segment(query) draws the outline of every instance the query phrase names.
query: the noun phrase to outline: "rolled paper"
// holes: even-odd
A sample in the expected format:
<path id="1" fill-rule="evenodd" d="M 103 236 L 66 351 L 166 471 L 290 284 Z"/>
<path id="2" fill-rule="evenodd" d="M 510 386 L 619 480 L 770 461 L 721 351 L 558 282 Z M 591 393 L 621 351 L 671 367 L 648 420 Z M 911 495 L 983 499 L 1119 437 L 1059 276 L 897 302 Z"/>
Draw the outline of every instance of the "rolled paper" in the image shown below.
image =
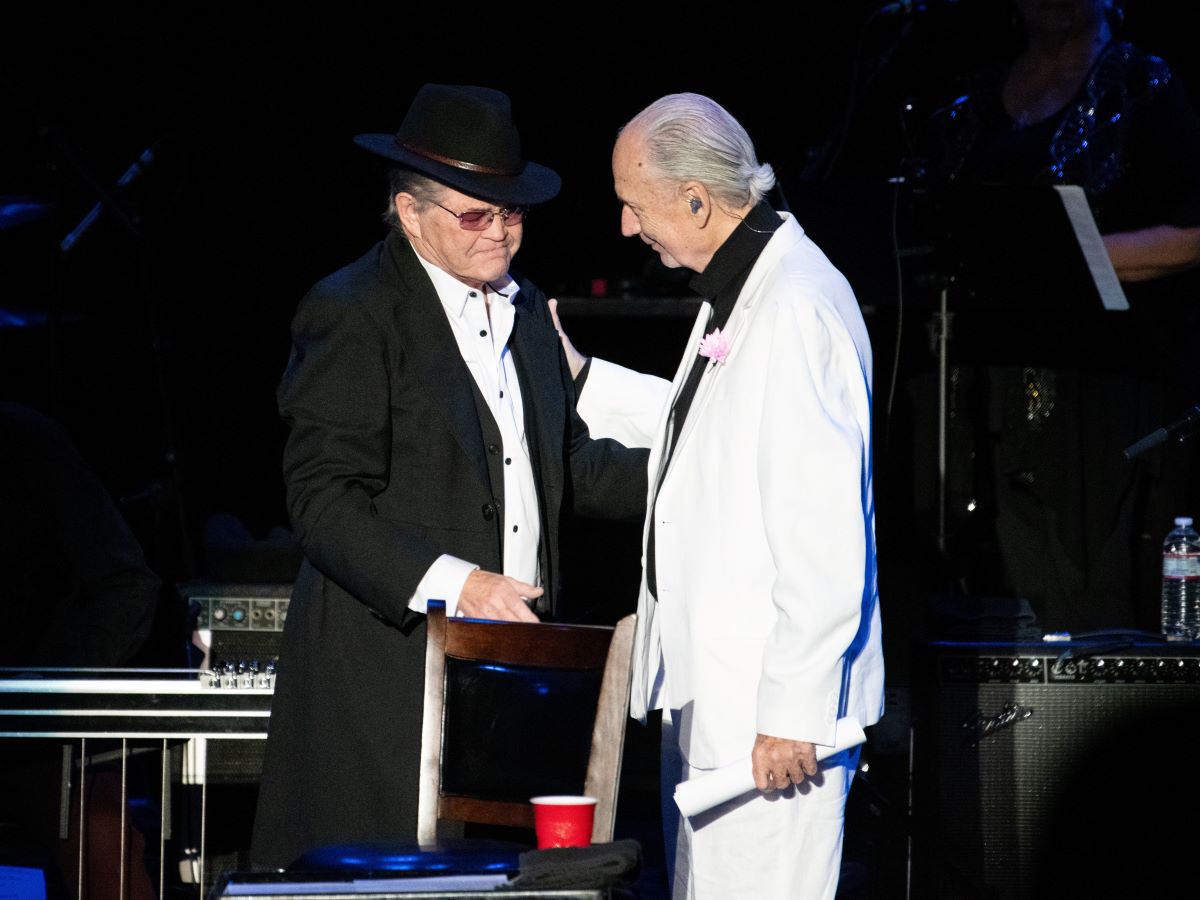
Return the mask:
<path id="1" fill-rule="evenodd" d="M 747 756 L 727 765 L 717 768 L 677 785 L 674 795 L 675 802 L 684 816 L 693 816 L 757 789 L 754 781 L 751 758 Z M 817 758 L 819 762 L 845 750 L 865 742 L 865 732 L 855 717 L 845 717 L 838 720 L 836 728 L 836 745 L 817 745 Z"/>

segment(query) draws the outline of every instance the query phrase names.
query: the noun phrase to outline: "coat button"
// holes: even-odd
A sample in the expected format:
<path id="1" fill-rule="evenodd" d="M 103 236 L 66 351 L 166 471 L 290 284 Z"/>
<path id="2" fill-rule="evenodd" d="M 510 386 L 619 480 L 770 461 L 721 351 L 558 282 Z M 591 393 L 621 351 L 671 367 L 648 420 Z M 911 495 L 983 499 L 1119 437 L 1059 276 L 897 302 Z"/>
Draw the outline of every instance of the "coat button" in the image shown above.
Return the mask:
<path id="1" fill-rule="evenodd" d="M 482 514 L 484 519 L 489 521 L 495 516 L 495 506 L 489 503 L 484 505 L 482 508 Z"/>
<path id="2" fill-rule="evenodd" d="M 494 455 L 499 454 L 500 448 L 497 444 L 493 443 L 488 445 L 488 452 Z"/>

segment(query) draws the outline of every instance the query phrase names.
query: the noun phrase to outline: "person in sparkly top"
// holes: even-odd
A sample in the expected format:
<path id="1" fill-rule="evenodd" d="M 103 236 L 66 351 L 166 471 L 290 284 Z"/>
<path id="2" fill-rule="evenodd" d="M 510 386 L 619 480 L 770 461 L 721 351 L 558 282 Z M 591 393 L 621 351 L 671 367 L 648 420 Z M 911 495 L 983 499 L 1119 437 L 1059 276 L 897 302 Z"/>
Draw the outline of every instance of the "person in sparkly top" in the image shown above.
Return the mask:
<path id="1" fill-rule="evenodd" d="M 1118 277 L 1125 283 L 1149 280 L 1200 265 L 1200 173 L 1194 153 L 1200 140 L 1196 114 L 1186 92 L 1165 61 L 1115 37 L 1109 18 L 1119 18 L 1110 0 L 1017 0 L 1016 7 L 1028 39 L 1025 48 L 1010 64 L 978 73 L 961 103 L 954 104 L 940 120 L 936 144 L 941 148 L 930 161 L 935 177 L 1017 183 L 1081 184 L 1088 196 Z"/>
<path id="2" fill-rule="evenodd" d="M 967 446 L 951 447 L 951 467 L 965 467 L 979 501 L 957 562 L 969 573 L 968 593 L 1027 597 L 1046 630 L 1084 630 L 1137 626 L 1156 629 L 1159 542 L 1195 492 L 1191 453 L 1174 447 L 1130 465 L 1120 450 L 1169 421 L 1200 395 L 1200 380 L 1190 362 L 1200 350 L 1200 319 L 1193 298 L 1200 255 L 1200 121 L 1185 89 L 1164 60 L 1114 36 L 1122 15 L 1110 0 L 1016 0 L 1015 7 L 1027 41 L 1010 63 L 976 73 L 927 127 L 917 153 L 931 184 L 996 183 L 1007 185 L 1074 184 L 1082 186 L 1132 310 L 1084 319 L 1055 319 L 1055 309 L 1023 314 L 1028 344 L 1007 335 L 1003 347 L 992 346 L 990 360 L 959 367 L 951 379 L 972 424 L 963 429 Z"/>

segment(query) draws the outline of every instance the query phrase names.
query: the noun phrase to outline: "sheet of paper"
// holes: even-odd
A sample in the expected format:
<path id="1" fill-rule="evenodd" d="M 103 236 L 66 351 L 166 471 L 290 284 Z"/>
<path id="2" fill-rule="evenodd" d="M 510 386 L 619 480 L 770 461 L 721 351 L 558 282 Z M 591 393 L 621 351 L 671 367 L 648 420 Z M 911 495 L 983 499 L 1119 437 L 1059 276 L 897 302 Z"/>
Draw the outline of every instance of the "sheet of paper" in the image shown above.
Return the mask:
<path id="1" fill-rule="evenodd" d="M 1117 277 L 1082 188 L 1077 185 L 1055 185 L 1074 231 L 1105 309 L 1120 311 L 1129 310 L 1129 304 Z"/>

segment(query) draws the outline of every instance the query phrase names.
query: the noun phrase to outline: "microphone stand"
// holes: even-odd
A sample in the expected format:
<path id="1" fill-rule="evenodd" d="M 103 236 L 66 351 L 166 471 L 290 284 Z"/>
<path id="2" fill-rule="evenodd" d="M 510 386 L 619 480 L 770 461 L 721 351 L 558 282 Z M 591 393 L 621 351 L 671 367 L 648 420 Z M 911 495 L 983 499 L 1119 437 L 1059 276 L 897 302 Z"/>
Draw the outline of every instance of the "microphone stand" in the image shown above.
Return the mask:
<path id="1" fill-rule="evenodd" d="M 136 251 L 143 290 L 144 311 L 150 332 L 152 373 L 163 442 L 161 458 L 166 468 L 176 513 L 182 578 L 186 580 L 194 576 L 195 558 L 187 524 L 179 461 L 177 434 L 164 358 L 165 337 L 156 302 L 148 240 L 137 221 L 120 201 L 118 194 L 135 180 L 157 156 L 159 143 L 155 142 L 134 161 L 111 190 L 95 177 L 88 166 L 58 130 L 48 124 L 31 100 L 18 92 L 10 81 L 4 78 L 3 85 L 26 109 L 42 142 L 67 171 L 94 196 L 96 203 L 82 220 L 57 244 L 54 269 L 56 274 L 66 257 L 104 213 L 127 235 Z M 57 409 L 59 401 L 60 306 L 58 277 L 54 274 L 48 313 L 50 351 L 51 407 Z"/>
<path id="2" fill-rule="evenodd" d="M 1140 456 L 1144 453 L 1164 443 L 1170 438 L 1176 438 L 1177 442 L 1181 443 L 1194 432 L 1200 429 L 1200 402 L 1190 408 L 1181 418 L 1167 426 L 1161 427 L 1147 435 L 1123 451 L 1123 455 L 1126 460 L 1132 460 Z"/>
<path id="3" fill-rule="evenodd" d="M 886 47 L 875 56 L 865 76 L 860 78 L 863 70 L 863 50 L 867 35 L 874 23 L 885 18 L 886 9 L 880 8 L 873 11 L 867 18 L 859 32 L 852 64 L 848 95 L 843 114 L 821 147 L 813 153 L 801 173 L 800 180 L 810 182 L 823 182 L 829 179 L 848 138 L 861 101 L 869 95 L 871 89 L 883 72 L 887 70 L 895 54 L 907 39 L 913 25 L 912 19 L 905 18 L 898 32 Z"/>
<path id="4" fill-rule="evenodd" d="M 142 240 L 142 235 L 136 225 L 126 215 L 114 195 L 98 184 L 89 183 L 89 187 L 101 198 L 83 218 L 71 232 L 62 239 L 59 246 L 61 253 L 66 255 L 87 232 L 107 207 L 136 242 Z M 157 143 L 144 151 L 117 181 L 116 186 L 118 190 L 128 186 L 156 159 Z M 55 142 L 62 152 L 69 154 L 69 150 L 59 137 Z M 76 163 L 76 171 L 82 170 L 80 164 Z"/>

